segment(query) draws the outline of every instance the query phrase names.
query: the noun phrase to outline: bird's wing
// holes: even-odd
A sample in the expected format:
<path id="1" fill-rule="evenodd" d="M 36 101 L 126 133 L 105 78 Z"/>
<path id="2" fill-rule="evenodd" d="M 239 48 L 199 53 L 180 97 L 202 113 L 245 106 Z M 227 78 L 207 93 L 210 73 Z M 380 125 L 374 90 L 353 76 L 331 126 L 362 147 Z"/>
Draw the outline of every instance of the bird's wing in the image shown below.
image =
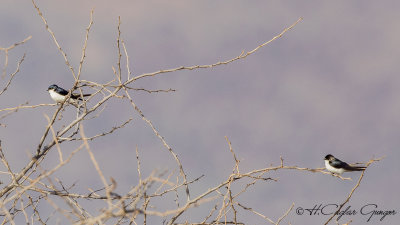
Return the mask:
<path id="1" fill-rule="evenodd" d="M 65 90 L 65 89 L 58 87 L 56 91 L 57 92 L 62 95 L 67 95 L 68 93 L 69 92 Z"/>
<path id="2" fill-rule="evenodd" d="M 331 161 L 329 162 L 332 167 L 337 168 L 346 168 L 350 167 L 348 164 L 340 160 L 336 159 L 337 160 Z"/>

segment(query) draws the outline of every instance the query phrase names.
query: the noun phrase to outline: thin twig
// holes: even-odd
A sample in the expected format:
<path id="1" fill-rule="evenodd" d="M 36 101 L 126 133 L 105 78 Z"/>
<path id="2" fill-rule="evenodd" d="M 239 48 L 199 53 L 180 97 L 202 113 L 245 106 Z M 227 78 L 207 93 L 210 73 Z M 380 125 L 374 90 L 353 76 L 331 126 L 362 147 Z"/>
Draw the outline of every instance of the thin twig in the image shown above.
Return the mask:
<path id="1" fill-rule="evenodd" d="M 337 216 L 340 211 L 347 202 L 349 202 L 349 201 L 352 196 L 354 192 L 359 186 L 364 176 L 364 174 L 366 171 L 367 170 L 363 170 L 359 178 L 357 183 L 353 188 L 350 193 L 345 200 L 339 207 L 337 211 L 326 221 L 324 225 L 326 225 L 336 216 Z M 372 159 L 368 162 L 366 164 L 366 168 L 368 168 L 368 166 L 374 162 L 382 160 L 385 157 L 383 157 L 376 159 Z"/>
<path id="2" fill-rule="evenodd" d="M 17 66 L 16 71 L 11 74 L 9 79 L 7 83 L 3 89 L 4 90 L 0 91 L 0 95 L 4 93 L 7 89 L 11 83 L 11 82 L 16 74 L 20 71 L 20 66 L 24 60 L 26 55 L 27 54 L 24 54 L 18 63 Z"/>

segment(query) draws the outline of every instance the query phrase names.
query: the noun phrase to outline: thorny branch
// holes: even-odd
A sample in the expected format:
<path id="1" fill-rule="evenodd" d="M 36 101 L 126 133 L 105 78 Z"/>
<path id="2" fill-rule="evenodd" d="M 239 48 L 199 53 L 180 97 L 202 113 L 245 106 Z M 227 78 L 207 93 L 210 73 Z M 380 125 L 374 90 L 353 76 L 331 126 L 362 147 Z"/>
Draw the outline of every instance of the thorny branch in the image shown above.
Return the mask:
<path id="1" fill-rule="evenodd" d="M 23 41 L 15 43 L 12 45 L 8 47 L 4 48 L 5 47 L 0 47 L 0 52 L 3 51 L 5 52 L 5 58 L 2 74 L 2 76 L 0 77 L 4 78 L 6 76 L 9 58 L 8 52 L 16 47 L 25 43 L 33 37 L 31 36 L 26 37 Z M 19 71 L 19 67 L 23 60 L 22 58 L 19 63 L 17 71 Z M 24 54 L 24 56 L 23 58 L 26 56 Z M 11 77 L 10 81 L 12 79 Z"/>
<path id="2" fill-rule="evenodd" d="M 328 219 L 324 225 L 327 225 L 334 217 L 338 215 L 337 213 L 340 212 L 340 211 L 346 203 L 348 203 L 354 192 L 359 186 L 364 176 L 365 172 L 365 169 L 361 174 L 358 180 L 358 181 L 351 191 L 350 193 L 342 204 L 340 204 L 340 205 L 336 212 Z M 385 157 L 383 157 L 376 159 L 372 159 L 368 162 L 366 163 L 366 167 L 367 167 L 374 162 L 382 160 Z M 337 223 L 338 223 L 337 219 L 336 222 Z"/>
<path id="3" fill-rule="evenodd" d="M 16 173 L 12 165 L 7 159 L 0 142 L 0 159 L 7 171 L 0 171 L 3 176 L 8 176 L 0 190 L 0 208 L 3 218 L 3 224 L 8 223 L 13 224 L 18 216 L 31 225 L 36 221 L 46 225 L 53 216 L 60 215 L 75 224 L 103 224 L 111 220 L 119 224 L 137 224 L 140 216 L 143 216 L 143 224 L 147 224 L 149 217 L 159 217 L 167 224 L 189 224 L 189 222 L 179 221 L 184 213 L 188 213 L 196 207 L 208 202 L 214 205 L 201 222 L 190 221 L 190 224 L 245 224 L 240 217 L 240 212 L 249 212 L 258 216 L 272 224 L 279 225 L 294 208 L 294 202 L 288 208 L 276 221 L 239 201 L 239 197 L 258 182 L 279 181 L 268 175 L 270 171 L 278 171 L 293 170 L 304 173 L 317 173 L 334 176 L 342 180 L 350 179 L 324 171 L 324 168 L 310 168 L 284 165 L 282 157 L 279 165 L 243 172 L 240 168 L 240 161 L 234 151 L 230 140 L 225 136 L 234 164 L 232 172 L 225 181 L 196 195 L 189 195 L 190 186 L 199 183 L 204 175 L 191 180 L 185 172 L 183 164 L 164 137 L 136 102 L 131 91 L 143 91 L 148 93 L 169 92 L 176 91 L 170 88 L 157 90 L 134 87 L 135 80 L 183 70 L 192 70 L 204 68 L 211 68 L 244 59 L 282 36 L 300 22 L 301 18 L 274 37 L 249 51 L 244 51 L 234 58 L 206 65 L 184 66 L 136 75 L 132 73 L 128 51 L 121 34 L 121 18 L 118 18 L 117 33 L 117 68 L 112 67 L 114 73 L 108 82 L 102 84 L 94 81 L 81 79 L 83 66 L 86 58 L 86 51 L 93 22 L 94 9 L 90 13 L 90 19 L 86 31 L 77 73 L 56 38 L 55 34 L 49 26 L 43 14 L 34 0 L 31 1 L 33 5 L 74 78 L 74 82 L 65 101 L 60 104 L 42 104 L 30 105 L 22 104 L 16 107 L 0 109 L 0 112 L 6 112 L 1 118 L 24 109 L 34 110 L 43 106 L 56 107 L 52 116 L 45 115 L 48 122 L 29 162 Z M 136 150 L 137 171 L 139 178 L 137 184 L 132 186 L 129 191 L 122 193 L 117 189 L 118 181 L 111 178 L 106 178 L 89 143 L 131 125 L 132 118 L 124 119 L 115 126 L 90 137 L 86 136 L 84 129 L 87 121 L 97 119 L 106 107 L 103 107 L 112 99 L 120 100 L 127 99 L 132 109 L 132 114 L 138 115 L 153 132 L 176 162 L 179 172 L 154 171 L 146 177 L 142 172 L 138 146 Z M 77 153 L 86 149 L 103 187 L 89 187 L 87 194 L 75 190 L 76 183 L 69 185 L 53 176 L 59 169 L 68 164 Z M 82 94 L 82 89 L 92 91 L 91 96 L 83 100 L 74 119 L 67 121 L 61 116 L 73 91 L 77 90 Z M 50 150 L 58 153 L 58 164 L 49 169 L 41 168 Z M 28 41 L 31 37 L 6 48 L 0 48 L 6 55 L 2 76 L 5 77 L 8 63 L 8 52 L 15 47 Z M 15 72 L 11 74 L 0 94 L 6 92 L 25 58 L 25 54 L 19 61 Z M 54 214 L 43 216 L 37 206 L 46 201 L 54 210 Z M 161 200 L 173 199 L 177 204 L 161 211 L 157 202 Z M 64 142 L 75 143 L 75 149 L 67 154 L 64 150 Z M 348 202 L 363 178 L 363 171 L 357 184 L 339 210 Z M 90 210 L 83 206 L 92 202 L 102 208 L 98 211 Z M 183 191 L 187 194 L 183 203 L 180 195 Z M 367 168 L 372 163 L 381 159 L 373 159 L 366 164 Z M 126 69 L 120 65 L 125 57 Z M 57 204 L 57 200 L 63 200 L 64 205 Z M 126 76 L 121 74 L 126 72 Z"/>

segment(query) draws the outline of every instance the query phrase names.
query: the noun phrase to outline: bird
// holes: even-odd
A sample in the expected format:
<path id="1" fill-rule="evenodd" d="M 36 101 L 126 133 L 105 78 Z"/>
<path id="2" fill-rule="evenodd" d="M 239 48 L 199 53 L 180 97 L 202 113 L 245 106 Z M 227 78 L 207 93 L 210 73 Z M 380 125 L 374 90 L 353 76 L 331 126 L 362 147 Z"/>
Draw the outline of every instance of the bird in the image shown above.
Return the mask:
<path id="1" fill-rule="evenodd" d="M 49 93 L 51 97 L 56 103 L 60 103 L 64 102 L 66 97 L 69 93 L 68 91 L 62 88 L 55 84 L 53 84 L 49 86 L 47 90 Z M 90 94 L 85 94 L 81 95 L 76 93 L 71 93 L 70 100 L 69 98 L 69 103 L 75 106 L 76 107 L 78 107 L 78 100 L 82 100 L 84 96 L 85 97 L 90 96 Z"/>
<path id="2" fill-rule="evenodd" d="M 324 159 L 325 163 L 325 166 L 327 170 L 333 173 L 340 174 L 344 173 L 343 172 L 362 171 L 366 169 L 366 167 L 362 166 L 352 166 L 334 157 L 333 155 L 329 154 L 327 155 L 326 155 Z"/>

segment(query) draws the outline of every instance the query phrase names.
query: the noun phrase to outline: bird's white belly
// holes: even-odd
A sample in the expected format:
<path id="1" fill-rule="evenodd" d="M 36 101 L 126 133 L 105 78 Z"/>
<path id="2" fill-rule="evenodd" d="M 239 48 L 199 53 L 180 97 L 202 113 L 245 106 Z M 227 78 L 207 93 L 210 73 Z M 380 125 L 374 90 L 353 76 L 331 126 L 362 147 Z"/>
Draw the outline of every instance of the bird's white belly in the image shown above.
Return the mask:
<path id="1" fill-rule="evenodd" d="M 340 168 L 340 169 L 335 168 L 330 165 L 328 160 L 325 160 L 325 165 L 327 170 L 334 173 L 341 174 L 344 172 L 344 169 Z"/>
<path id="2" fill-rule="evenodd" d="M 53 90 L 49 90 L 50 95 L 52 99 L 58 103 L 60 103 L 64 101 L 65 100 L 65 96 L 59 94 Z"/>

